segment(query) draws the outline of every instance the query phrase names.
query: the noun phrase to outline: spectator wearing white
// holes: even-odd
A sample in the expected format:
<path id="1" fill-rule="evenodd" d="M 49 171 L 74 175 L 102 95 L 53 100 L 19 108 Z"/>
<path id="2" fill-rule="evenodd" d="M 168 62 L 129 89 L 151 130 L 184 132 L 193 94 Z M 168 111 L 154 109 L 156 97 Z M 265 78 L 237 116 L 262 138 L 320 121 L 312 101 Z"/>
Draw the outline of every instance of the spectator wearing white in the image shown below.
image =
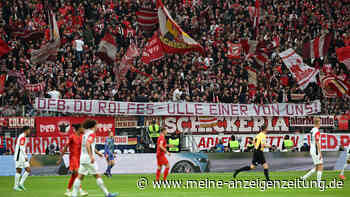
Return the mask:
<path id="1" fill-rule="evenodd" d="M 79 37 L 77 36 L 73 43 L 73 47 L 75 48 L 77 60 L 78 60 L 80 64 L 82 63 L 82 59 L 84 47 L 84 42 L 81 37 Z"/>
<path id="2" fill-rule="evenodd" d="M 46 93 L 51 96 L 49 97 L 55 99 L 60 99 L 61 95 L 61 94 L 58 90 L 54 89 L 53 89 L 50 91 Z"/>

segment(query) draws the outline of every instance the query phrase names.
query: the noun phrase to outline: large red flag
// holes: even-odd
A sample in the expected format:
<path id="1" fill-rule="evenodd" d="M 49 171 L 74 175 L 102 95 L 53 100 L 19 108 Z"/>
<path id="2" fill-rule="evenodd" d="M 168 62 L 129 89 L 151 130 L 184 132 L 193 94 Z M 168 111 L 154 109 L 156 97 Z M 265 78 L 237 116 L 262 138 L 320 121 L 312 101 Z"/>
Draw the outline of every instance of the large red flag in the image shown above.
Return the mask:
<path id="1" fill-rule="evenodd" d="M 153 36 L 147 43 L 144 48 L 142 55 L 141 60 L 143 63 L 148 64 L 151 62 L 161 59 L 163 56 L 164 58 L 164 52 L 161 45 L 158 35 L 158 32 L 155 32 Z"/>
<path id="2" fill-rule="evenodd" d="M 137 22 L 141 29 L 150 32 L 156 29 L 159 23 L 158 18 L 157 10 L 150 9 L 144 8 L 140 8 L 136 13 L 137 18 Z"/>
<path id="3" fill-rule="evenodd" d="M 1 58 L 4 54 L 5 55 L 10 52 L 11 49 L 10 48 L 5 41 L 3 41 L 0 37 L 0 56 Z"/>
<path id="4" fill-rule="evenodd" d="M 113 64 L 116 58 L 117 50 L 116 43 L 114 38 L 111 34 L 107 33 L 106 33 L 103 39 L 100 41 L 97 55 L 103 60 L 110 64 Z"/>

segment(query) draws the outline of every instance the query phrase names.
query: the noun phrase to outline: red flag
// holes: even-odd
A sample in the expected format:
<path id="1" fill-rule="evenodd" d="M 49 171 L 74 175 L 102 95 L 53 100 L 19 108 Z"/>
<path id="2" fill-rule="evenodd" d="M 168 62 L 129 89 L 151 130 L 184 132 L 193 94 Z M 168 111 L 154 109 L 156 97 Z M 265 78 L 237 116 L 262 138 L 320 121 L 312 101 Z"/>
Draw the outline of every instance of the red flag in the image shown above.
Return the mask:
<path id="1" fill-rule="evenodd" d="M 322 69 L 323 73 L 328 74 L 333 73 L 332 65 L 330 64 L 325 64 Z"/>
<path id="2" fill-rule="evenodd" d="M 158 18 L 159 18 L 160 40 L 163 46 L 164 51 L 167 53 L 185 53 L 191 51 L 195 51 L 199 52 L 203 54 L 204 52 L 204 48 L 197 42 L 193 39 L 186 33 L 182 30 L 180 26 L 174 21 L 170 15 L 168 10 L 167 9 L 163 4 L 161 0 L 157 0 Z"/>
<path id="3" fill-rule="evenodd" d="M 322 58 L 327 55 L 330 44 L 332 40 L 333 35 L 334 34 L 330 33 L 329 34 L 318 37 L 311 41 L 304 44 L 303 47 L 303 58 L 306 59 L 313 59 Z"/>
<path id="4" fill-rule="evenodd" d="M 121 61 L 119 69 L 119 73 L 120 73 L 122 77 L 124 77 L 128 71 L 132 62 L 134 58 L 140 55 L 139 53 L 139 49 L 137 47 L 134 43 L 131 43 L 127 51 L 123 57 Z"/>
<path id="5" fill-rule="evenodd" d="M 248 86 L 251 88 L 256 88 L 257 86 L 257 71 L 253 68 L 249 66 L 247 66 L 246 69 L 248 72 Z"/>
<path id="6" fill-rule="evenodd" d="M 228 58 L 235 59 L 239 59 L 241 55 L 242 47 L 242 45 L 240 44 L 236 44 L 229 42 L 227 42 L 228 47 L 227 56 Z"/>
<path id="7" fill-rule="evenodd" d="M 11 49 L 10 48 L 5 41 L 3 41 L 0 37 L 0 56 L 1 58 L 4 54 L 5 55 L 10 52 Z"/>
<path id="8" fill-rule="evenodd" d="M 323 91 L 324 96 L 330 98 L 342 97 L 342 96 L 346 95 L 350 96 L 350 84 L 347 82 L 339 78 L 332 73 L 329 73 L 326 75 L 321 76 L 321 87 Z"/>
<path id="9" fill-rule="evenodd" d="M 113 64 L 116 59 L 117 50 L 116 43 L 114 38 L 111 34 L 107 33 L 106 33 L 104 37 L 99 44 L 99 47 L 97 55 L 103 60 L 110 64 Z"/>
<path id="10" fill-rule="evenodd" d="M 339 62 L 340 62 L 344 63 L 350 72 L 350 46 L 346 46 L 348 47 L 338 48 L 337 47 L 336 52 Z"/>
<path id="11" fill-rule="evenodd" d="M 143 63 L 148 64 L 151 62 L 161 59 L 163 56 L 164 58 L 164 52 L 161 45 L 158 35 L 158 32 L 155 32 L 153 36 L 147 43 L 144 48 L 142 55 L 141 60 Z"/>

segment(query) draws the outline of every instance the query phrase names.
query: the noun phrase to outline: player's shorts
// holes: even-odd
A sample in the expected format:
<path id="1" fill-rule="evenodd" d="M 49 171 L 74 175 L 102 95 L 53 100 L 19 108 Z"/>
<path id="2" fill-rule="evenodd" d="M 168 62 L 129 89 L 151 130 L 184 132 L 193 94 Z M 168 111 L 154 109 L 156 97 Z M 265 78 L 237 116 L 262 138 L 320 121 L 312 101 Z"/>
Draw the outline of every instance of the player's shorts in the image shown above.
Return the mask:
<path id="1" fill-rule="evenodd" d="M 97 167 L 95 162 L 94 164 L 88 163 L 81 163 L 79 167 L 78 173 L 86 176 L 87 175 L 96 175 L 97 173 Z"/>
<path id="2" fill-rule="evenodd" d="M 323 158 L 320 158 L 320 157 L 319 153 L 318 155 L 314 153 L 311 153 L 311 155 L 314 165 L 323 164 Z"/>
<path id="3" fill-rule="evenodd" d="M 108 161 L 110 161 L 114 160 L 114 154 L 110 152 L 106 153 L 108 156 Z"/>
<path id="4" fill-rule="evenodd" d="M 22 168 L 20 169 L 30 167 L 30 165 L 28 161 L 21 162 L 17 162 L 16 160 L 15 165 L 16 168 Z"/>
<path id="5" fill-rule="evenodd" d="M 80 164 L 79 162 L 80 158 L 79 159 L 75 158 L 70 158 L 69 163 L 70 161 L 69 166 L 69 170 L 72 171 L 78 171 Z"/>
<path id="6" fill-rule="evenodd" d="M 260 165 L 258 164 L 262 165 L 267 162 L 266 161 L 266 160 L 262 151 L 256 150 L 254 148 L 253 155 L 252 164 L 256 166 Z"/>
<path id="7" fill-rule="evenodd" d="M 158 156 L 157 154 L 157 165 L 159 166 L 163 165 L 167 165 L 169 163 L 167 159 L 164 155 L 163 155 Z"/>

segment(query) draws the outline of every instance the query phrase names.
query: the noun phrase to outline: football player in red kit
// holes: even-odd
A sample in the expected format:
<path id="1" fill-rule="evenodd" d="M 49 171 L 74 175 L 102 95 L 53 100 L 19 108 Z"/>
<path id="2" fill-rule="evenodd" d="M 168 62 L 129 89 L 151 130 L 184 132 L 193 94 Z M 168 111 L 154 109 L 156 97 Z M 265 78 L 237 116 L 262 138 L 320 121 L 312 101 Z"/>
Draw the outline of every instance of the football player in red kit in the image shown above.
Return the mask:
<path id="1" fill-rule="evenodd" d="M 162 166 L 165 166 L 163 181 L 164 179 L 165 181 L 169 172 L 169 163 L 167 157 L 166 158 L 165 154 L 168 154 L 169 157 L 170 155 L 171 154 L 167 151 L 167 147 L 169 147 L 167 144 L 165 137 L 167 135 L 167 131 L 166 128 L 162 128 L 161 131 L 159 138 L 158 136 L 157 145 L 157 151 L 156 155 L 157 159 L 157 167 L 156 176 L 156 180 L 159 181 L 160 176 L 162 168 Z"/>
<path id="2" fill-rule="evenodd" d="M 69 165 L 69 169 L 72 173 L 71 177 L 68 184 L 67 190 L 65 194 L 67 196 L 71 196 L 71 191 L 74 181 L 76 178 L 78 174 L 78 170 L 80 165 L 80 158 L 81 146 L 82 136 L 84 133 L 84 128 L 80 125 L 82 124 L 73 124 L 73 129 L 74 127 L 75 132 L 70 135 L 68 141 L 65 145 L 61 153 L 61 157 L 57 163 L 61 163 L 63 155 L 64 155 L 68 148 L 70 152 L 69 159 L 70 164 Z M 82 196 L 85 196 L 89 194 L 81 189 L 80 188 L 80 192 Z"/>

